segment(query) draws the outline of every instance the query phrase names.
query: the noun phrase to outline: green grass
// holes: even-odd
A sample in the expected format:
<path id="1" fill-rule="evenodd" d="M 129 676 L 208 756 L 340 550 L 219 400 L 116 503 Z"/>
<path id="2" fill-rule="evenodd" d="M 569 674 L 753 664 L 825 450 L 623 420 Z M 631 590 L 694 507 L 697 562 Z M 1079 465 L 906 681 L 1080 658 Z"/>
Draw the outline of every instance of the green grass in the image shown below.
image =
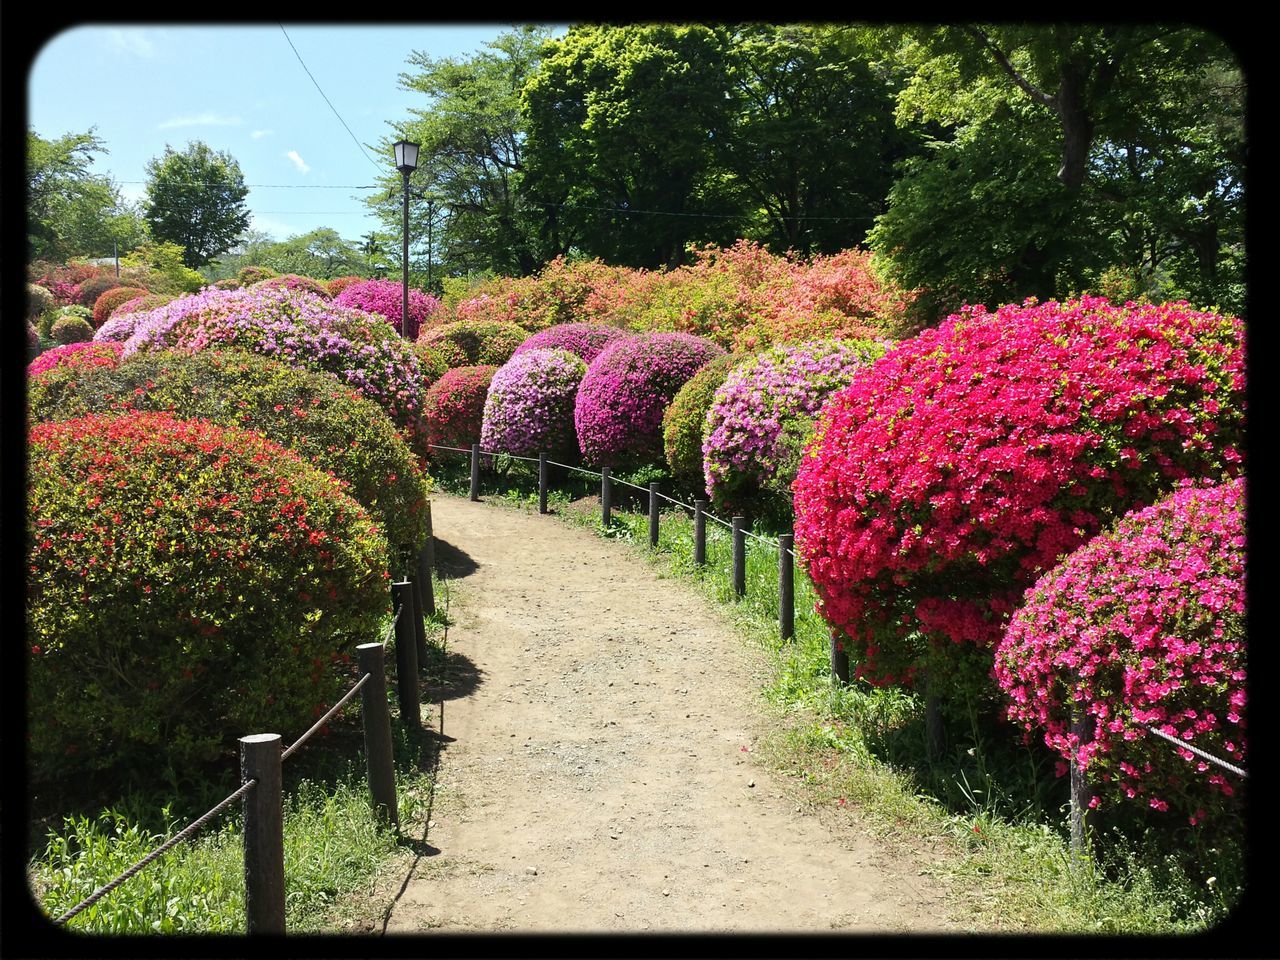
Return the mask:
<path id="1" fill-rule="evenodd" d="M 434 788 L 434 747 L 399 721 L 395 695 L 395 659 L 387 656 L 387 671 L 396 768 L 400 833 L 374 817 L 366 782 L 358 697 L 285 763 L 284 851 L 286 886 L 286 928 L 289 932 L 330 931 L 355 916 L 367 918 L 370 883 L 416 848 L 411 834 L 429 809 Z M 71 809 L 59 817 L 46 809 L 33 825 L 32 849 L 40 852 L 28 863 L 28 880 L 36 900 L 50 917 L 57 917 L 142 858 L 236 788 L 238 781 L 228 775 L 223 783 L 205 773 L 180 782 L 171 775 L 145 787 L 125 791 L 103 808 L 81 800 L 63 804 Z M 177 846 L 68 922 L 68 930 L 106 934 L 242 933 L 244 929 L 243 827 L 240 801 L 235 803 L 188 841 Z M 422 686 L 441 682 L 447 633 L 448 585 L 435 581 L 438 612 L 431 625 L 428 647 L 432 655 L 421 671 Z M 423 724 L 431 720 L 429 703 L 423 703 Z"/>
<path id="2" fill-rule="evenodd" d="M 881 836 L 935 851 L 930 872 L 956 886 L 957 919 L 976 928 L 1052 932 L 1168 934 L 1203 931 L 1222 921 L 1240 898 L 1244 884 L 1244 853 L 1233 823 L 1216 836 L 1132 815 L 1097 820 L 1090 858 L 1072 858 L 1066 824 L 1067 781 L 1054 773 L 1054 759 L 1044 748 L 1015 739 L 993 717 L 988 705 L 966 703 L 947 717 L 947 746 L 942 756 L 929 758 L 924 748 L 924 707 L 920 696 L 897 689 L 838 683 L 831 676 L 828 628 L 815 611 L 813 586 L 798 565 L 795 571 L 795 638 L 785 643 L 778 638 L 777 551 L 748 538 L 745 600 L 734 597 L 730 579 L 732 548 L 730 531 L 708 520 L 705 568 L 693 564 L 693 523 L 687 514 L 664 502 L 657 550 L 648 547 L 647 497 L 615 487 L 614 504 L 632 503 L 633 513 L 616 505 L 609 530 L 602 528 L 598 502 L 574 502 L 599 495 L 599 480 L 554 470 L 549 504 L 559 518 L 594 530 L 599 535 L 630 542 L 650 556 L 660 574 L 686 578 L 713 600 L 729 606 L 735 627 L 768 655 L 772 668 L 761 694 L 775 731 L 757 748 L 760 758 L 787 777 L 808 804 L 855 804 Z M 499 463 L 500 471 L 481 471 L 481 496 L 530 510 L 537 510 L 537 469 Z M 469 488 L 468 457 L 433 464 L 433 477 L 443 491 L 466 496 Z"/>

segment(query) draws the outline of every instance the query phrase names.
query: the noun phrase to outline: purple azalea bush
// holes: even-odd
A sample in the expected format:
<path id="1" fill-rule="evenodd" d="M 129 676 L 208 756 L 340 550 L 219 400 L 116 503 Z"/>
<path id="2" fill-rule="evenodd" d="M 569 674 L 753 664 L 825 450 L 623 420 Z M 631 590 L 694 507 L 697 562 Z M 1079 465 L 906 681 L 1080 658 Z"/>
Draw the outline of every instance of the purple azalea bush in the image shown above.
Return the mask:
<path id="1" fill-rule="evenodd" d="M 620 328 L 601 324 L 579 323 L 568 323 L 555 325 L 532 335 L 517 348 L 513 356 L 532 350 L 554 349 L 565 350 L 580 358 L 589 366 L 610 343 L 635 336 L 631 332 Z"/>
<path id="2" fill-rule="evenodd" d="M 383 318 L 356 309 L 339 307 L 306 292 L 258 287 L 226 291 L 209 288 L 140 315 L 134 333 L 124 342 L 124 357 L 139 351 L 171 349 L 190 352 L 210 347 L 237 347 L 272 357 L 298 367 L 329 372 L 379 404 L 398 425 L 412 436 L 417 433 L 422 374 L 411 344 L 399 337 Z"/>
<path id="3" fill-rule="evenodd" d="M 401 283 L 389 280 L 372 279 L 349 283 L 332 301 L 337 306 L 354 308 L 384 316 L 400 334 L 410 341 L 415 340 L 421 328 L 440 306 L 440 300 L 417 289 L 409 288 L 408 299 L 409 322 L 406 328 L 403 322 L 403 287 Z"/>
<path id="4" fill-rule="evenodd" d="M 587 364 L 569 351 L 558 349 L 534 349 L 516 355 L 497 371 L 492 379 L 484 409 L 481 442 L 483 449 L 527 456 L 544 452 L 557 457 L 575 457 L 579 453 L 574 418 L 575 403 L 579 386 L 587 371 Z"/>
<path id="5" fill-rule="evenodd" d="M 683 384 L 705 363 L 725 351 L 708 340 L 682 333 L 655 333 L 620 339 L 607 346 L 590 365 L 581 383 L 575 405 L 575 422 L 579 444 L 585 461 L 594 465 L 629 466 L 663 462 L 662 419 L 667 407 Z"/>
<path id="6" fill-rule="evenodd" d="M 775 347 L 734 369 L 716 391 L 706 415 L 703 449 L 703 467 L 707 491 L 718 508 L 753 513 L 790 501 L 790 489 L 810 424 L 830 396 L 850 382 L 857 371 L 886 352 L 884 343 L 866 340 L 821 340 Z"/>

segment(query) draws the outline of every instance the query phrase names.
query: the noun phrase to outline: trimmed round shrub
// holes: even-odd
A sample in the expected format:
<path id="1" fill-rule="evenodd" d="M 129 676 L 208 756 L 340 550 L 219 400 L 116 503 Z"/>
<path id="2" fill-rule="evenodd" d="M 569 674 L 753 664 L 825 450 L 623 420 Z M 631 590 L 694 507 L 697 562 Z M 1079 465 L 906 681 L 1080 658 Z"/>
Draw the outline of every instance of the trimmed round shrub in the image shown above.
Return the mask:
<path id="1" fill-rule="evenodd" d="M 814 418 L 831 395 L 849 383 L 857 372 L 886 351 L 883 343 L 873 341 L 821 340 L 790 346 L 775 347 L 733 370 L 717 390 L 707 411 L 704 429 L 703 462 L 706 488 L 715 507 L 729 512 L 785 518 L 790 516 L 791 486 Z"/>
<path id="2" fill-rule="evenodd" d="M 280 359 L 296 367 L 329 372 L 380 405 L 409 438 L 416 438 L 421 425 L 419 419 L 421 372 L 412 348 L 379 316 L 338 306 L 307 293 L 287 289 L 253 288 L 230 291 L 207 290 L 179 299 L 141 317 L 132 336 L 125 342 L 125 356 L 138 351 L 173 349 L 189 352 L 210 348 L 236 347 Z"/>
<path id="3" fill-rule="evenodd" d="M 434 349 L 450 368 L 479 365 L 501 365 L 507 362 L 528 336 L 527 332 L 512 324 L 481 321 L 457 321 L 421 331 L 418 341 L 425 347 Z"/>
<path id="4" fill-rule="evenodd" d="M 565 350 L 577 356 L 589 366 L 604 348 L 612 342 L 634 336 L 632 332 L 617 327 L 600 324 L 577 323 L 555 325 L 530 336 L 513 352 L 514 357 L 531 350 L 554 349 Z"/>
<path id="5" fill-rule="evenodd" d="M 420 341 L 415 341 L 412 347 L 420 365 L 422 390 L 425 391 L 448 371 L 449 367 L 438 349 L 431 347 Z"/>
<path id="6" fill-rule="evenodd" d="M 575 406 L 575 422 L 580 447 L 585 461 L 595 466 L 628 467 L 660 463 L 663 455 L 662 417 L 679 389 L 709 360 L 724 353 L 720 346 L 687 334 L 665 333 L 634 337 L 612 343 L 592 362 L 579 388 Z"/>
<path id="7" fill-rule="evenodd" d="M 357 275 L 346 275 L 329 279 L 326 283 L 326 287 L 330 297 L 337 297 L 340 293 L 353 283 L 366 279 Z"/>
<path id="8" fill-rule="evenodd" d="M 369 279 L 348 283 L 335 298 L 335 305 L 351 307 L 380 315 L 389 321 L 398 333 L 410 340 L 415 340 L 423 326 L 439 307 L 439 300 L 433 296 L 411 287 L 408 292 L 409 323 L 406 327 L 403 323 L 403 283 L 388 280 Z"/>
<path id="9" fill-rule="evenodd" d="M 333 665 L 375 634 L 388 608 L 387 543 L 362 507 L 343 491 L 341 482 L 257 433 L 154 413 L 132 413 L 34 425 L 29 434 L 27 681 L 31 765 L 37 777 L 100 769 L 135 775 L 167 762 L 178 769 L 225 756 L 246 731 L 279 731 L 292 740 L 341 692 L 344 679 Z"/>
<path id="10" fill-rule="evenodd" d="M 315 279 L 294 274 L 285 274 L 266 278 L 258 281 L 251 285 L 257 288 L 299 290 L 314 294 L 328 301 L 331 296 L 325 283 Z"/>
<path id="11" fill-rule="evenodd" d="M 565 350 L 544 349 L 523 352 L 511 359 L 493 375 L 484 407 L 480 442 L 483 449 L 527 456 L 544 452 L 558 458 L 579 456 L 574 419 L 574 411 L 577 389 L 588 367 L 580 358 Z"/>
<path id="12" fill-rule="evenodd" d="M 1244 420 L 1244 349 L 1242 322 L 1177 304 L 1117 306 L 1097 297 L 1062 303 L 1007 305 L 992 313 L 975 306 L 889 351 L 828 403 L 800 467 L 795 489 L 796 538 L 827 621 L 846 636 L 862 675 L 883 681 L 906 678 L 933 646 L 950 658 L 957 644 L 977 646 L 990 667 L 990 652 L 1026 589 L 1051 565 L 1129 510 L 1152 502 L 1185 477 L 1219 478 L 1240 472 Z"/>
<path id="13" fill-rule="evenodd" d="M 87 341 L 57 346 L 42 353 L 29 364 L 27 370 L 28 378 L 36 378 L 56 368 L 68 371 L 73 378 L 83 371 L 98 367 L 113 368 L 119 364 L 123 346 L 119 343 Z M 28 400 L 30 405 L 36 387 L 34 379 L 29 384 Z"/>
<path id="14" fill-rule="evenodd" d="M 279 276 L 278 272 L 268 267 L 253 265 L 241 268 L 236 275 L 241 287 L 247 287 L 269 278 Z"/>
<path id="15" fill-rule="evenodd" d="M 423 399 L 423 415 L 428 443 L 467 448 L 481 441 L 485 404 L 490 383 L 498 368 L 492 365 L 480 365 L 455 368 L 448 371 L 427 391 Z"/>
<path id="16" fill-rule="evenodd" d="M 77 293 L 77 302 L 82 306 L 93 309 L 101 295 L 110 290 L 124 286 L 120 279 L 108 273 L 94 276 L 87 279 L 79 285 Z"/>
<path id="17" fill-rule="evenodd" d="M 27 343 L 27 356 L 29 361 L 35 358 L 41 351 L 41 344 L 39 332 L 31 322 L 27 321 L 26 325 Z"/>
<path id="18" fill-rule="evenodd" d="M 995 653 L 995 678 L 1011 701 L 1007 715 L 1028 730 L 1042 730 L 1045 743 L 1065 760 L 1082 765 L 1100 796 L 1093 805 L 1112 799 L 1136 801 L 1159 811 L 1177 811 L 1196 824 L 1229 806 L 1239 778 L 1148 732 L 1147 726 L 1243 767 L 1246 760 L 1246 661 L 1244 483 L 1240 478 L 1215 486 L 1186 485 L 1154 505 L 1127 515 L 1109 531 L 1091 540 L 1041 577 L 1027 593 L 1025 604 L 1014 616 Z M 1072 734 L 1073 711 L 1087 721 L 1084 744 Z"/>
<path id="19" fill-rule="evenodd" d="M 136 354 L 122 364 L 91 370 L 61 368 L 31 381 L 28 393 L 29 414 L 34 421 L 66 420 L 92 413 L 126 410 L 167 411 L 186 419 L 202 418 L 218 424 L 255 430 L 272 441 L 293 450 L 350 485 L 348 491 L 380 523 L 390 544 L 420 547 L 424 540 L 429 482 L 406 443 L 382 409 L 329 374 L 300 369 L 269 358 L 238 350 L 208 350 L 190 354 L 166 352 Z M 113 348 L 118 357 L 120 344 L 92 344 L 99 349 Z"/>
<path id="20" fill-rule="evenodd" d="M 90 321 L 81 316 L 73 314 L 63 314 L 52 325 L 50 335 L 55 342 L 63 345 L 93 340 L 94 329 Z"/>
<path id="21" fill-rule="evenodd" d="M 37 319 L 54 308 L 54 298 L 52 293 L 42 286 L 29 282 L 26 287 L 27 293 L 26 314 L 29 319 Z"/>
<path id="22" fill-rule="evenodd" d="M 674 476 L 703 483 L 703 444 L 707 413 L 716 391 L 732 370 L 751 358 L 752 354 L 726 354 L 708 361 L 676 394 L 663 417 L 663 437 L 666 460 Z"/>
<path id="23" fill-rule="evenodd" d="M 100 328 L 111 315 L 114 310 L 124 304 L 134 299 L 147 296 L 149 292 L 142 288 L 126 286 L 116 286 L 102 293 L 93 304 L 93 324 L 95 328 Z"/>
<path id="24" fill-rule="evenodd" d="M 64 318 L 78 318 L 90 323 L 92 328 L 92 311 L 88 308 L 75 304 L 70 304 L 57 307 L 43 315 L 40 319 L 37 328 L 45 339 L 52 339 L 52 327 L 58 321 Z"/>

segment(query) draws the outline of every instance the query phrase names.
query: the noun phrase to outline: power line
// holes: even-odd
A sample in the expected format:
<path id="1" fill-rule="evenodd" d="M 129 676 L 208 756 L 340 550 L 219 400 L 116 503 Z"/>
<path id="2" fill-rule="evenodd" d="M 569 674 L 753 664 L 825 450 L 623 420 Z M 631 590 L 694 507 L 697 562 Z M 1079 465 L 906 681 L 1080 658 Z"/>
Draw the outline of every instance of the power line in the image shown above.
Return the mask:
<path id="1" fill-rule="evenodd" d="M 370 162 L 379 170 L 384 169 L 372 159 L 338 112 L 313 76 L 293 44 L 282 24 L 277 23 L 298 60 L 322 97 L 350 135 L 353 141 Z"/>
<path id="2" fill-rule="evenodd" d="M 377 185 L 340 185 L 318 184 L 242 184 L 242 186 L 254 188 L 322 189 L 354 189 L 363 190 L 386 189 L 385 187 Z M 224 182 L 204 181 L 193 180 L 191 181 L 165 181 L 169 184 L 183 186 L 224 186 Z M 146 184 L 151 181 L 121 180 L 117 183 L 126 184 Z"/>

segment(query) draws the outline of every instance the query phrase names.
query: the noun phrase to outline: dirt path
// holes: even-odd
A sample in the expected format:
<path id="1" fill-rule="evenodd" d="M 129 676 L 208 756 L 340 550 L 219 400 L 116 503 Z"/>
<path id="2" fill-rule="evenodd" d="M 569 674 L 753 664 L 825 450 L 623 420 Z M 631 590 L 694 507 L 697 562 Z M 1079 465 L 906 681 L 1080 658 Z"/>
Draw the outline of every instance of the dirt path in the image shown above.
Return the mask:
<path id="1" fill-rule="evenodd" d="M 833 832 L 784 797 L 782 787 L 750 754 L 759 723 L 758 664 L 721 611 L 684 583 L 660 578 L 632 546 L 602 540 L 583 529 L 513 509 L 441 496 L 432 506 L 441 562 L 454 566 L 449 647 L 475 668 L 465 696 L 445 701 L 442 732 L 445 738 L 427 843 L 440 852 L 421 859 L 392 910 L 387 933 L 433 930 L 643 931 L 938 931 L 958 929 L 948 918 L 941 888 L 901 851 L 884 848 L 851 827 Z"/>

